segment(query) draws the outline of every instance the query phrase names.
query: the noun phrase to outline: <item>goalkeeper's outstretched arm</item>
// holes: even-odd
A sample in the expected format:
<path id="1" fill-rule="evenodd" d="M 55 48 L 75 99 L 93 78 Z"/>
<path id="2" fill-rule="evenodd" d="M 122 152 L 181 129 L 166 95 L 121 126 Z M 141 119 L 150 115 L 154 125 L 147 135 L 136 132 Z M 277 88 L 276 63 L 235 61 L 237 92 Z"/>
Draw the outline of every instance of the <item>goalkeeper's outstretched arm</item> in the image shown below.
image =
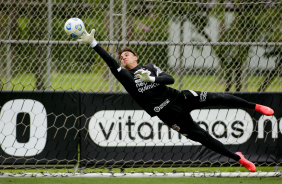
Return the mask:
<path id="1" fill-rule="evenodd" d="M 95 28 L 94 30 L 93 28 L 90 34 L 86 31 L 85 32 L 81 37 L 81 38 L 76 41 L 85 43 L 90 44 L 93 49 L 98 53 L 107 64 L 114 75 L 116 76 L 116 75 L 121 69 L 120 65 L 119 65 L 115 59 L 108 54 L 98 43 L 95 39 L 94 36 L 95 32 Z"/>
<path id="2" fill-rule="evenodd" d="M 107 64 L 109 67 L 111 71 L 118 80 L 123 76 L 123 72 L 119 72 L 123 69 L 121 67 L 115 59 L 108 54 L 108 52 L 103 49 L 94 38 L 95 29 L 92 29 L 91 33 L 89 34 L 86 30 L 85 33 L 81 36 L 82 37 L 76 41 L 89 44 L 102 58 Z M 161 84 L 173 84 L 174 82 L 174 78 L 170 75 L 162 71 L 158 68 L 155 65 L 154 67 L 158 74 L 155 76 L 150 76 L 148 72 L 142 69 L 142 68 L 135 72 L 135 75 L 142 80 L 146 82 L 153 82 Z M 135 66 L 135 64 L 130 67 L 132 68 L 127 68 L 128 70 L 133 68 L 131 67 L 133 66 L 137 67 L 137 61 Z"/>

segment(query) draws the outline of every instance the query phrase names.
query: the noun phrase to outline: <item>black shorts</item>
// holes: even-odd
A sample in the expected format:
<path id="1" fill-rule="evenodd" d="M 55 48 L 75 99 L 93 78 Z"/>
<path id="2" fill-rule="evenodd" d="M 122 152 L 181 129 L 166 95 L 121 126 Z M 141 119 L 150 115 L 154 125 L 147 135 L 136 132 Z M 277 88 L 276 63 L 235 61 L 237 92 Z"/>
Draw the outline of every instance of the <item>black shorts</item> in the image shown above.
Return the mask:
<path id="1" fill-rule="evenodd" d="M 191 110 L 200 109 L 204 107 L 213 106 L 225 106 L 235 108 L 240 108 L 242 107 L 251 109 L 255 109 L 255 104 L 247 101 L 243 99 L 232 95 L 221 93 L 215 93 L 203 91 L 183 90 L 175 102 L 168 107 L 163 109 L 157 116 L 165 123 L 171 126 L 175 124 L 180 125 L 180 124 L 194 122 L 190 114 Z"/>
<path id="2" fill-rule="evenodd" d="M 209 93 L 204 91 L 200 91 L 184 90 L 185 91 L 181 91 L 181 93 L 174 103 L 169 106 L 168 108 L 164 108 L 158 115 L 159 118 L 170 127 L 174 125 L 175 124 L 179 125 L 183 123 L 192 123 L 193 121 L 192 117 L 191 117 L 190 113 L 192 110 L 200 108 L 206 105 L 207 98 Z"/>

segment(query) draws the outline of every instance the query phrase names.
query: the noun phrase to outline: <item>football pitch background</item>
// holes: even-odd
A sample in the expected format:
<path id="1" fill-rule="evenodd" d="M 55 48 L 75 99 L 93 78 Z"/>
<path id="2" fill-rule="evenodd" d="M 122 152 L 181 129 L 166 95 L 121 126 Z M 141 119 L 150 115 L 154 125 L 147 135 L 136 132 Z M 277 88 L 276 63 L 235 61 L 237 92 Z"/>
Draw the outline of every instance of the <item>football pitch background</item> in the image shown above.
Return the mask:
<path id="1" fill-rule="evenodd" d="M 146 183 L 151 184 L 204 184 L 281 184 L 282 178 L 274 178 L 270 177 L 266 178 L 248 178 L 245 177 L 241 178 L 1 178 L 0 181 L 1 184 L 36 184 L 40 183 L 45 184 L 68 184 L 72 183 L 79 184 L 86 184 L 90 183 L 101 184 L 107 184 L 111 183 L 120 184 L 142 184 Z"/>

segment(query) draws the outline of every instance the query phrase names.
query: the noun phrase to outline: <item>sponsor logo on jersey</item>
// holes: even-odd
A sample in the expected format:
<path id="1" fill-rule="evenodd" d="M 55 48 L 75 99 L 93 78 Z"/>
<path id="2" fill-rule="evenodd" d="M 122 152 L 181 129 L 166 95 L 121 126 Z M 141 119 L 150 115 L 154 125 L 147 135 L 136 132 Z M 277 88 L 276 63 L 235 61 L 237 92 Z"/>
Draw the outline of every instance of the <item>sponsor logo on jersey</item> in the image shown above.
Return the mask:
<path id="1" fill-rule="evenodd" d="M 163 103 L 158 106 L 157 105 L 154 109 L 155 112 L 160 112 L 163 108 L 169 104 L 170 100 L 168 99 L 166 99 Z"/>
<path id="2" fill-rule="evenodd" d="M 206 101 L 207 93 L 206 91 L 202 91 L 200 95 L 200 100 L 198 101 L 202 102 L 205 102 Z"/>
<path id="3" fill-rule="evenodd" d="M 136 82 L 136 87 L 138 91 L 138 92 L 142 93 L 146 91 L 147 90 L 154 88 L 160 85 L 161 84 L 157 83 L 146 82 L 140 79 L 135 75 L 134 78 L 135 84 Z M 149 74 L 150 76 L 151 72 L 146 69 L 146 70 Z"/>

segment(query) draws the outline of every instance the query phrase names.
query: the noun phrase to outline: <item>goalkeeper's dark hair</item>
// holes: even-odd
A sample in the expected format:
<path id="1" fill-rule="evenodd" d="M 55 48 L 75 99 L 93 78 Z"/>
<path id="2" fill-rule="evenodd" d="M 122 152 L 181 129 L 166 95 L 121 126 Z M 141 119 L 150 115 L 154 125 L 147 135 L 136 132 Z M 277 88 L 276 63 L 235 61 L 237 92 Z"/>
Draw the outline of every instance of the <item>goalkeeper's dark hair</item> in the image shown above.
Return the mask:
<path id="1" fill-rule="evenodd" d="M 127 51 L 132 53 L 136 56 L 137 56 L 133 50 L 129 47 L 126 47 L 124 48 L 118 52 L 119 57 L 120 57 L 122 53 Z"/>

